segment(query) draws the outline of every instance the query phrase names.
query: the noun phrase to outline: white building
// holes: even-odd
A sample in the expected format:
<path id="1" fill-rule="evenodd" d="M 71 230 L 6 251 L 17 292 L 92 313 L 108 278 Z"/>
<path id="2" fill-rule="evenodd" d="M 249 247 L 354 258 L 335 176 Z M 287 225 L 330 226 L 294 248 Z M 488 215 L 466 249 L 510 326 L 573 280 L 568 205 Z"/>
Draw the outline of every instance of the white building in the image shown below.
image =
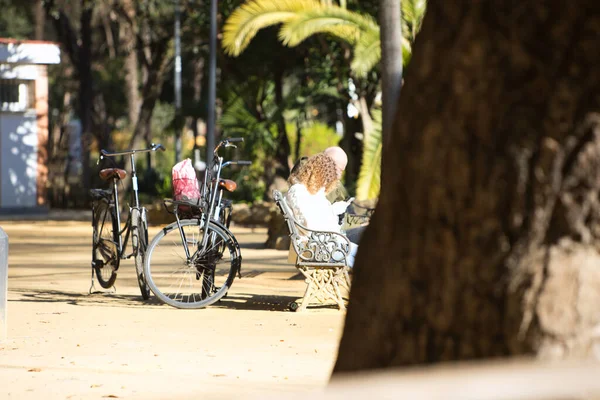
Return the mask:
<path id="1" fill-rule="evenodd" d="M 60 50 L 58 44 L 38 41 L 22 41 L 0 38 L 0 212 L 4 213 L 19 210 L 45 208 L 46 202 L 47 158 L 48 124 L 48 88 L 47 65 L 60 63 Z"/>

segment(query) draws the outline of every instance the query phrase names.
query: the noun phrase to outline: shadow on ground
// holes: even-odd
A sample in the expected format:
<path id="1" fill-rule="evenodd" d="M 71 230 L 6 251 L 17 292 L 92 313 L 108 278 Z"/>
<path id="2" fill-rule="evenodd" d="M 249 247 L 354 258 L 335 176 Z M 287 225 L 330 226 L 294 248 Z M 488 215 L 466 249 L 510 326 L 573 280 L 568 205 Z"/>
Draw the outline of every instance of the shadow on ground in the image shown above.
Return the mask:
<path id="1" fill-rule="evenodd" d="M 131 308 L 150 308 L 165 307 L 170 308 L 170 306 L 163 304 L 160 300 L 153 296 L 145 302 L 139 295 L 122 294 L 111 292 L 95 292 L 90 294 L 86 293 L 51 290 L 11 290 L 19 297 L 8 301 L 13 302 L 63 303 L 78 306 L 97 306 Z M 229 295 L 209 307 L 213 308 L 250 311 L 266 311 L 289 312 L 289 304 L 300 299 L 296 296 L 274 295 L 262 295 L 242 293 L 237 293 L 233 295 Z M 322 306 L 312 306 L 308 309 L 336 309 L 335 305 L 324 305 Z"/>
<path id="2" fill-rule="evenodd" d="M 18 295 L 18 299 L 9 299 L 9 301 L 20 302 L 59 303 L 63 303 L 78 306 L 95 306 L 120 307 L 136 307 L 134 308 L 153 306 L 161 306 L 162 304 L 158 299 L 153 297 L 149 300 L 145 301 L 138 295 L 121 294 L 109 291 L 89 293 L 60 291 L 56 290 L 47 290 L 13 289 L 11 292 Z"/>

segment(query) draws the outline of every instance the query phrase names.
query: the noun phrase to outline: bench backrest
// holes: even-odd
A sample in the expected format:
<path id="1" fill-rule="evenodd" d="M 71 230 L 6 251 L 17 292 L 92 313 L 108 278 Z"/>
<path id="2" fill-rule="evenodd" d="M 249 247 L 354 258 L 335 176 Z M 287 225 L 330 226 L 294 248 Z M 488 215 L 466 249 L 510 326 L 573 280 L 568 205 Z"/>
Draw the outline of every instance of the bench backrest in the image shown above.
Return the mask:
<path id="1" fill-rule="evenodd" d="M 285 198 L 281 192 L 277 190 L 273 190 L 273 197 L 276 203 L 283 215 L 288 225 L 289 231 L 293 240 L 293 236 L 302 236 L 298 229 L 297 222 L 292 211 L 287 203 Z"/>
<path id="2" fill-rule="evenodd" d="M 273 190 L 273 198 L 281 211 L 288 225 L 292 244 L 299 258 L 298 264 L 338 265 L 346 263 L 346 257 L 349 251 L 349 243 L 344 243 L 348 240 L 337 241 L 335 236 L 341 237 L 342 236 L 329 232 L 317 232 L 309 229 L 297 221 L 284 196 L 277 190 Z"/>

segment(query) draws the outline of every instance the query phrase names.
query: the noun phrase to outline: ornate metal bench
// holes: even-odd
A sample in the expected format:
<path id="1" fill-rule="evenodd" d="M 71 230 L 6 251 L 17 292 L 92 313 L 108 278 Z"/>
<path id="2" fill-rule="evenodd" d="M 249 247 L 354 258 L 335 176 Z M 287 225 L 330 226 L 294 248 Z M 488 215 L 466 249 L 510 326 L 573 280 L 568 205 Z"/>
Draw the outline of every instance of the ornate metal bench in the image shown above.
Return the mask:
<path id="1" fill-rule="evenodd" d="M 289 305 L 292 311 L 303 311 L 311 304 L 317 303 L 322 304 L 328 301 L 333 301 L 340 310 L 345 310 L 345 302 L 341 291 L 348 292 L 350 288 L 350 280 L 348 272 L 348 263 L 347 259 L 350 249 L 350 242 L 345 236 L 335 232 L 315 231 L 309 229 L 296 220 L 283 195 L 279 191 L 273 190 L 273 198 L 284 216 L 289 229 L 292 245 L 296 254 L 296 268 L 304 275 L 307 286 L 300 304 L 293 302 Z"/>

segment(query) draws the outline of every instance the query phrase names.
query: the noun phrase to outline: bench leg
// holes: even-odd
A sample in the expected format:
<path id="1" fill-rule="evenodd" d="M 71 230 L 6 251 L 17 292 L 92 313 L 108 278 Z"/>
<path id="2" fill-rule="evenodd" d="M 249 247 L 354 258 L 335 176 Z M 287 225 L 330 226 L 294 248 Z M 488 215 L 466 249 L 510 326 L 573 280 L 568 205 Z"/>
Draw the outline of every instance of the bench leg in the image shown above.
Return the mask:
<path id="1" fill-rule="evenodd" d="M 343 268 L 344 281 L 342 283 L 348 291 L 349 293 L 350 291 L 351 283 L 351 279 L 349 275 L 349 266 L 348 268 L 347 266 Z"/>
<path id="2" fill-rule="evenodd" d="M 336 294 L 336 298 L 340 310 L 346 310 L 345 304 L 340 288 L 340 286 L 348 290 L 349 293 L 350 286 L 348 278 L 347 267 L 337 269 L 334 273 L 333 281 L 332 283 L 335 289 Z"/>
<path id="3" fill-rule="evenodd" d="M 344 268 L 323 268 L 299 267 L 299 269 L 305 277 L 307 287 L 300 306 L 296 311 L 303 311 L 312 303 L 324 303 L 328 301 L 333 301 L 341 311 L 346 309 L 344 300 L 339 285 L 346 286 L 346 276 Z"/>
<path id="4" fill-rule="evenodd" d="M 307 285 L 306 289 L 299 308 L 298 307 L 297 311 L 303 311 L 307 309 L 308 304 L 313 296 L 314 276 L 313 278 L 314 269 L 300 268 L 300 270 L 305 277 L 305 281 Z"/>

